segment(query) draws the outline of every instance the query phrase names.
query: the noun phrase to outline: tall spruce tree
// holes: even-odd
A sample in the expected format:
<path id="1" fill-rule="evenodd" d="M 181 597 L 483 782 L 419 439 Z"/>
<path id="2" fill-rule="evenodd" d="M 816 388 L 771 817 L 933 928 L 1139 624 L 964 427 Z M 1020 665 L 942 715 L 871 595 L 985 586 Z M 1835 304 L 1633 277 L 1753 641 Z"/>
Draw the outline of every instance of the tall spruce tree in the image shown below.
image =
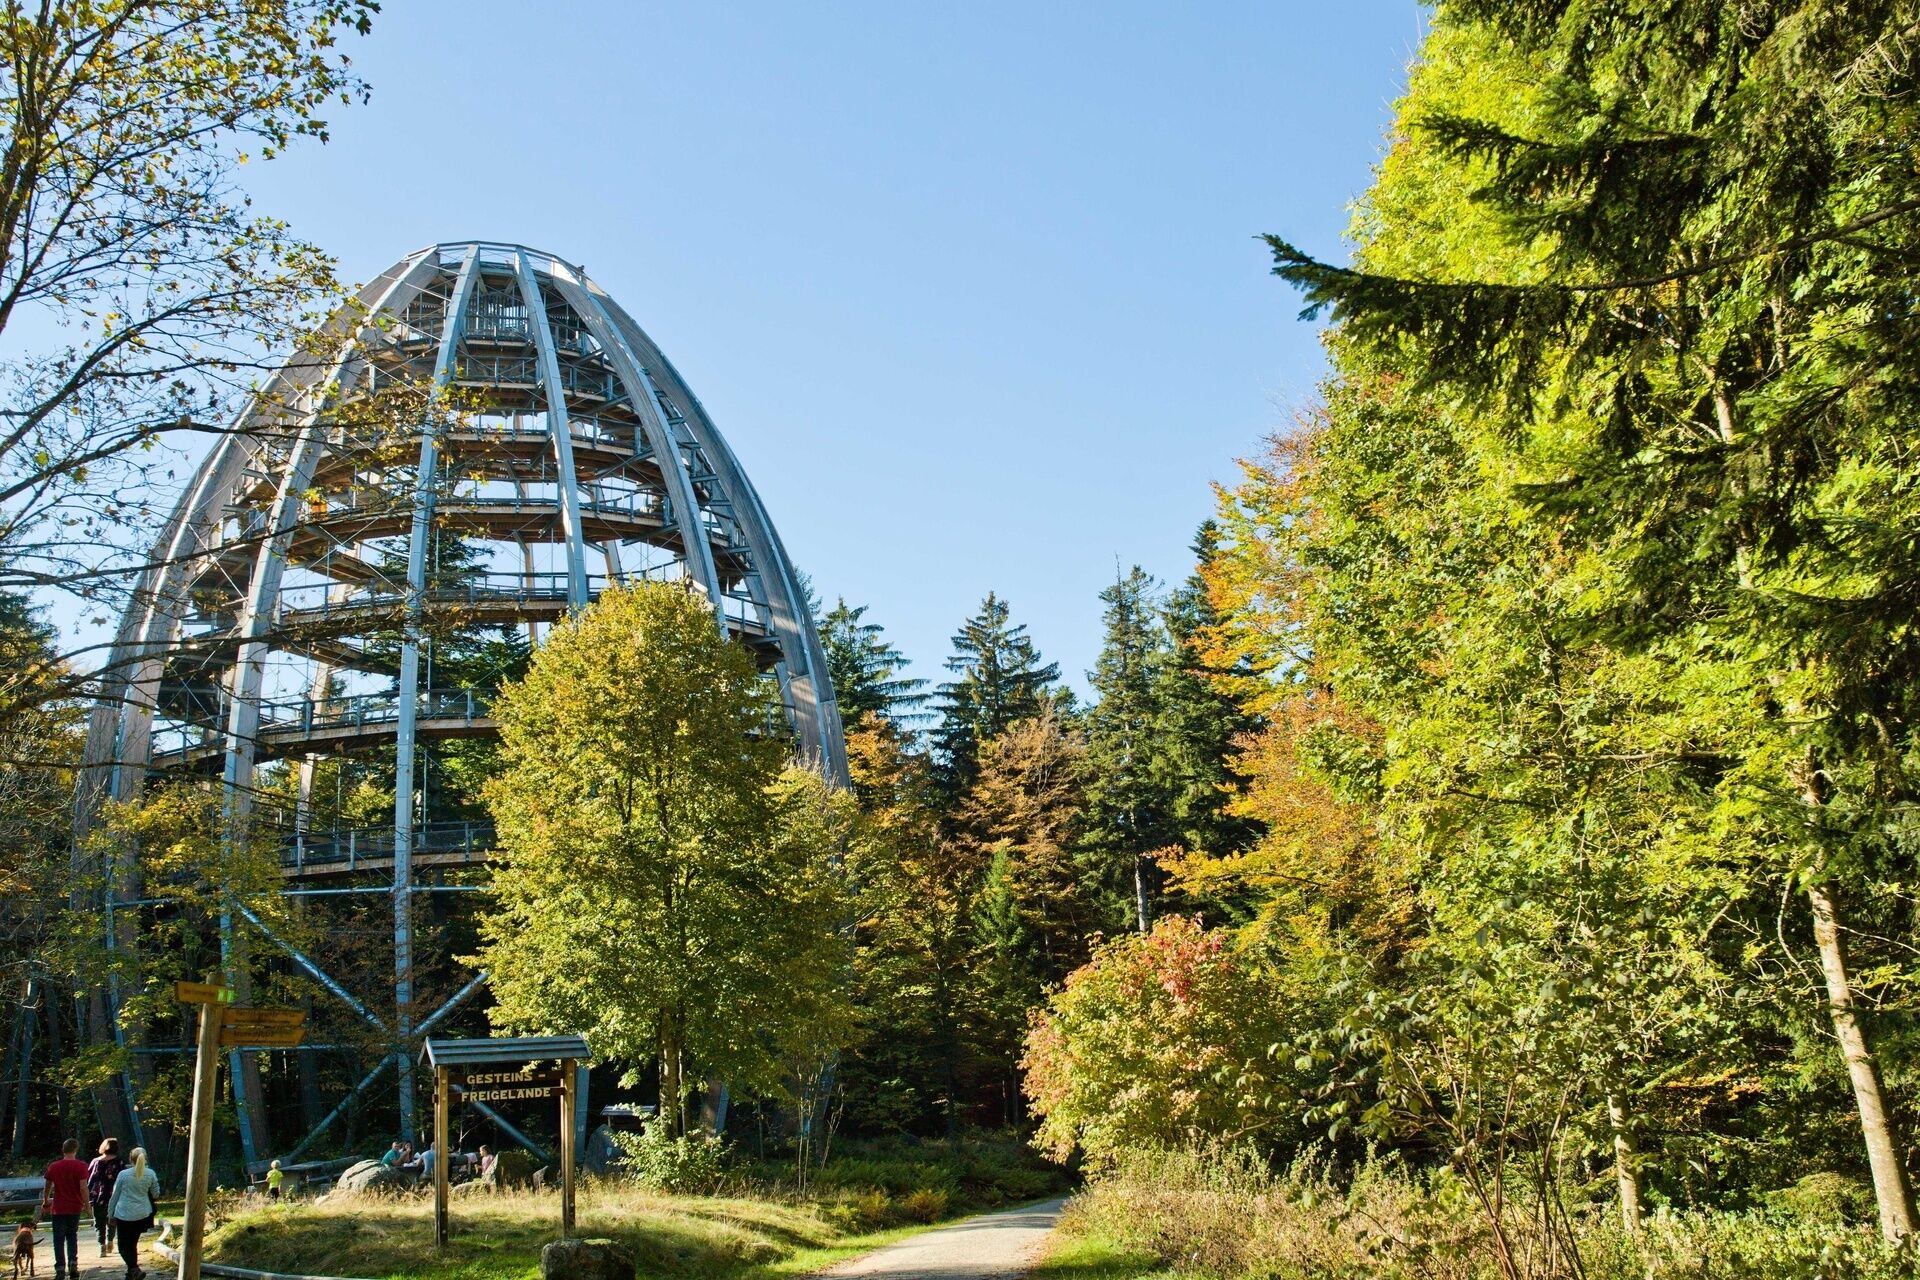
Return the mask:
<path id="1" fill-rule="evenodd" d="M 923 709 L 931 696 L 925 692 L 927 680 L 902 675 L 910 661 L 886 638 L 882 626 L 865 620 L 868 605 L 849 606 L 843 596 L 818 621 L 830 677 L 842 718 L 850 724 L 867 713 L 910 725 L 929 718 Z"/>
<path id="2" fill-rule="evenodd" d="M 1017 721 L 1039 715 L 1050 702 L 1051 687 L 1059 678 L 1057 663 L 1044 663 L 1024 624 L 1012 624 L 1008 603 L 990 591 L 978 611 L 952 638 L 953 652 L 945 665 L 957 678 L 938 686 L 934 700 L 939 719 L 933 737 L 950 794 L 959 795 L 977 774 L 981 748 Z"/>
<path id="3" fill-rule="evenodd" d="M 1161 616 L 1156 581 L 1137 565 L 1102 592 L 1104 637 L 1090 680 L 1098 700 L 1086 714 L 1089 787 L 1087 843 L 1103 863 L 1116 890 L 1131 897 L 1133 925 L 1142 934 L 1149 929 L 1157 886 L 1153 856 L 1177 842 L 1173 821 L 1174 800 L 1160 764 L 1164 679 L 1173 659 L 1172 643 Z"/>
<path id="4" fill-rule="evenodd" d="M 1197 562 L 1193 573 L 1169 596 L 1163 614 L 1172 648 L 1171 659 L 1163 665 L 1156 693 L 1159 717 L 1154 769 L 1169 799 L 1171 828 L 1184 849 L 1219 856 L 1243 849 L 1253 840 L 1257 825 L 1229 811 L 1236 784 L 1230 765 L 1237 741 L 1257 728 L 1259 719 L 1241 708 L 1225 689 L 1223 677 L 1247 673 L 1217 670 L 1210 662 L 1204 636 L 1221 621 L 1209 595 L 1203 571 L 1219 555 L 1221 534 L 1217 522 L 1210 519 L 1201 524 L 1191 548 Z"/>

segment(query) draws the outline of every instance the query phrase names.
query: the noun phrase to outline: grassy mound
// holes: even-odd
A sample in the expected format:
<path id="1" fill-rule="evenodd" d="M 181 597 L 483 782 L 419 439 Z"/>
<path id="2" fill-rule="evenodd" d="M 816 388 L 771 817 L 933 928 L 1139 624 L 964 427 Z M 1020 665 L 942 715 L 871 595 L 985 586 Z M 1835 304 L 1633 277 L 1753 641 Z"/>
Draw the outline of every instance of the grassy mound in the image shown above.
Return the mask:
<path id="1" fill-rule="evenodd" d="M 210 1236 L 210 1260 L 260 1270 L 397 1280 L 528 1280 L 538 1276 L 539 1249 L 558 1236 L 558 1199 L 553 1193 L 507 1193 L 456 1200 L 452 1206 L 451 1244 L 444 1251 L 434 1249 L 431 1199 L 331 1198 L 325 1203 L 299 1202 L 245 1209 L 220 1225 Z M 813 1271 L 910 1233 L 911 1228 L 874 1231 L 851 1226 L 827 1204 L 794 1204 L 750 1196 L 667 1196 L 620 1184 L 597 1183 L 581 1188 L 578 1204 L 579 1235 L 614 1238 L 634 1252 L 641 1274 L 655 1280 L 766 1280 Z"/>

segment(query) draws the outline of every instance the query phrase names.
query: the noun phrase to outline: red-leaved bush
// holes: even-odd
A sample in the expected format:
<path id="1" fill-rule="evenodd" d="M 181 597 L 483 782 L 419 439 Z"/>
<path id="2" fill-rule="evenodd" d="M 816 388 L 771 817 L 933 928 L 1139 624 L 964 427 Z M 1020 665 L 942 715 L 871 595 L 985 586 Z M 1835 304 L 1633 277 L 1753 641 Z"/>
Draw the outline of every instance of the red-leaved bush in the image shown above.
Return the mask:
<path id="1" fill-rule="evenodd" d="M 1027 1093 L 1040 1124 L 1035 1143 L 1058 1160 L 1079 1148 L 1094 1165 L 1109 1163 L 1121 1151 L 1257 1139 L 1294 1123 L 1299 1110 L 1285 1073 L 1291 1056 L 1277 1051 L 1285 1035 L 1277 986 L 1254 959 L 1237 950 L 1227 931 L 1205 929 L 1195 918 L 1162 918 L 1150 932 L 1107 942 L 1032 1019 L 1022 1062 Z"/>

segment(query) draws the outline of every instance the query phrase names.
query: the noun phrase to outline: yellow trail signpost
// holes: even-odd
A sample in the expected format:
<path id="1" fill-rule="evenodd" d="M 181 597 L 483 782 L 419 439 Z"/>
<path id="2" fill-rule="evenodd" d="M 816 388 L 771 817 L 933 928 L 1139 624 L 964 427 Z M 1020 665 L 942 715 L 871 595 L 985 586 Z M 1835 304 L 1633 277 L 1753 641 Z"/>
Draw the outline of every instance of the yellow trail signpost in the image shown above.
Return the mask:
<path id="1" fill-rule="evenodd" d="M 297 1046 L 304 1034 L 304 1013 L 298 1010 L 234 1008 L 235 989 L 215 983 L 176 982 L 175 995 L 180 1003 L 200 1006 L 193 1088 L 185 1206 L 178 1280 L 200 1280 L 204 1244 L 214 1102 L 220 1054 L 223 1048 L 276 1048 Z"/>

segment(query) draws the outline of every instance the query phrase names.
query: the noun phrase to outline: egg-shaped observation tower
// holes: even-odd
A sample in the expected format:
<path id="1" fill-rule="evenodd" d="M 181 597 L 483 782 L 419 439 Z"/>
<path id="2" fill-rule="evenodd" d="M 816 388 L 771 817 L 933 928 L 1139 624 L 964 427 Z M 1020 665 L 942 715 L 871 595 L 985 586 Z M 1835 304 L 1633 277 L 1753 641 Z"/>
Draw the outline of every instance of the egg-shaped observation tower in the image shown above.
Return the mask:
<path id="1" fill-rule="evenodd" d="M 417 251 L 374 280 L 266 385 L 189 481 L 120 627 L 84 749 L 75 858 L 103 861 L 109 945 L 132 945 L 142 890 L 138 866 L 87 837 L 108 799 L 129 800 L 156 776 L 200 778 L 221 796 L 222 824 L 277 849 L 280 888 L 315 925 L 291 941 L 236 903 L 221 945 L 259 948 L 316 990 L 306 1046 L 276 1058 L 236 1052 L 231 1061 L 246 1159 L 300 1152 L 344 1114 L 366 1109 L 413 1129 L 412 1065 L 424 1034 L 474 1026 L 484 979 L 455 961 L 469 936 L 460 908 L 485 881 L 494 838 L 477 793 L 493 748 L 488 693 L 520 669 L 545 628 L 617 581 L 681 580 L 710 600 L 717 626 L 753 649 L 781 692 L 796 753 L 840 782 L 846 769 L 840 726 L 805 591 L 751 483 L 691 390 L 645 331 L 579 269 L 553 256 L 510 244 L 450 243 Z M 90 1009 L 91 1034 L 121 1039 L 128 1068 L 102 1108 L 110 1131 L 144 1138 L 139 1095 L 164 1047 L 144 1041 L 109 987 Z"/>

